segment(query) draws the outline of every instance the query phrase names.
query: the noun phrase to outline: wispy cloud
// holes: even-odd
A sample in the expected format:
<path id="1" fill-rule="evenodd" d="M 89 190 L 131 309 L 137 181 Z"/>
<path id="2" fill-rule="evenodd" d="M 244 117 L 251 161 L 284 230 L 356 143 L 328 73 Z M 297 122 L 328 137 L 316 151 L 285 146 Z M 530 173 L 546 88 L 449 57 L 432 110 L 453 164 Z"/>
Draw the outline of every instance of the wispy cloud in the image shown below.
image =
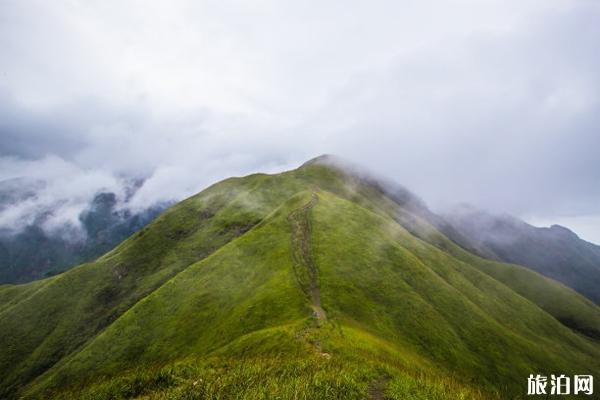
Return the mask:
<path id="1" fill-rule="evenodd" d="M 546 218 L 567 213 L 575 215 L 600 214 L 600 162 L 594 151 L 600 147 L 599 120 L 600 55 L 598 51 L 600 4 L 594 1 L 472 1 L 278 2 L 274 1 L 50 2 L 27 0 L 0 3 L 0 150 L 2 179 L 21 176 L 47 180 L 48 186 L 35 201 L 64 204 L 67 221 L 101 188 L 121 190 L 124 177 L 142 177 L 147 180 L 130 204 L 142 208 L 159 200 L 180 199 L 225 176 L 292 167 L 321 152 L 334 153 L 354 159 L 411 188 L 435 206 L 462 201 L 524 215 L 534 212 Z M 13 223 L 17 208 L 2 213 L 0 224 Z M 37 205 L 19 212 L 29 216 Z"/>

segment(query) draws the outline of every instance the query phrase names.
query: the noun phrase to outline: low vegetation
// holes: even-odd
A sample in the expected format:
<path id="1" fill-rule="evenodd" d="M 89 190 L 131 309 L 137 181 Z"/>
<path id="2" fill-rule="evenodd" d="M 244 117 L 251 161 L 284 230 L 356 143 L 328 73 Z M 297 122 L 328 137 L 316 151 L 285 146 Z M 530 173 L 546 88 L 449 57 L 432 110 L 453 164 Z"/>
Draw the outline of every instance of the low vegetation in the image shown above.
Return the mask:
<path id="1" fill-rule="evenodd" d="M 0 287 L 0 296 L 7 304 L 0 307 L 0 370 L 10 372 L 0 377 L 0 393 L 4 398 L 143 399 L 312 399 L 478 399 L 523 397 L 529 373 L 600 374 L 600 345 L 589 332 L 600 328 L 600 309 L 571 290 L 524 268 L 484 260 L 461 249 L 416 215 L 407 220 L 408 211 L 363 178 L 317 161 L 280 175 L 257 175 L 226 180 L 179 204 L 96 262 L 30 285 Z M 562 305 L 548 304 L 551 297 Z M 569 317 L 571 325 L 559 322 Z"/>

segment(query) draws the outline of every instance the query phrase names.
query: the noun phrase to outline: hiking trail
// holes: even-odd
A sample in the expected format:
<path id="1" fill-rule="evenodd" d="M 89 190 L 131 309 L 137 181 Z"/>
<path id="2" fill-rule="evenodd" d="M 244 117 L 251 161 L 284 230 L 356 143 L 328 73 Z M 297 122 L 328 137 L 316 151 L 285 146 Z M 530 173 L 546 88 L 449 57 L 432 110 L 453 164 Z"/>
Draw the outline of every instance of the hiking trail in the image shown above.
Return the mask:
<path id="1" fill-rule="evenodd" d="M 313 310 L 317 320 L 326 320 L 327 316 L 321 305 L 318 283 L 318 269 L 310 251 L 310 238 L 311 234 L 310 217 L 310 211 L 318 203 L 318 195 L 313 192 L 310 201 L 301 207 L 293 211 L 288 215 L 288 219 L 291 224 L 292 231 L 291 246 L 292 264 L 295 275 L 300 287 L 305 294 L 310 297 Z"/>

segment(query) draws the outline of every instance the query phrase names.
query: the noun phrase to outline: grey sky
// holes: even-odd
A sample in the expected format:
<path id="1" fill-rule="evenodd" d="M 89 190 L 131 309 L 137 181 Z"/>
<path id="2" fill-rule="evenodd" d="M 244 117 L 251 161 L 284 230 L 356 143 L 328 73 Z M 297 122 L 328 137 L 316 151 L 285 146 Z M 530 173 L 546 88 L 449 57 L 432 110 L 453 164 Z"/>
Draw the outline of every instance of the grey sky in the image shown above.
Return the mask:
<path id="1" fill-rule="evenodd" d="M 99 188 L 119 191 L 126 176 L 143 176 L 149 178 L 132 203 L 141 208 L 156 201 L 183 198 L 226 176 L 295 167 L 307 158 L 331 152 L 357 161 L 407 186 L 437 209 L 455 202 L 467 202 L 492 209 L 512 212 L 531 221 L 560 221 L 600 244 L 600 156 L 600 96 L 600 2 L 595 0 L 483 1 L 161 1 L 59 1 L 5 0 L 0 2 L 0 180 L 24 175 L 49 181 L 36 201 L 1 213 L 0 225 L 14 224 L 25 215 L 56 206 L 56 224 L 65 219 L 76 223 L 76 214 Z"/>

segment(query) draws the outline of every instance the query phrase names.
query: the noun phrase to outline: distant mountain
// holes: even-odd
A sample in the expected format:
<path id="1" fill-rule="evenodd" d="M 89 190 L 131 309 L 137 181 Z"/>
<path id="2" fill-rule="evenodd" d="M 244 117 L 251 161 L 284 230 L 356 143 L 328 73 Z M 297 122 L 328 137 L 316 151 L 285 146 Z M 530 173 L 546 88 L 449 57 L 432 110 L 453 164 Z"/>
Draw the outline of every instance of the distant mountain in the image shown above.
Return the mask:
<path id="1" fill-rule="evenodd" d="M 160 204 L 137 213 L 118 208 L 116 194 L 108 192 L 102 192 L 97 194 L 89 206 L 79 217 L 82 229 L 72 233 L 73 227 L 66 226 L 49 233 L 43 227 L 44 217 L 43 213 L 17 233 L 10 231 L 0 231 L 0 283 L 20 283 L 27 282 L 55 274 L 74 266 L 94 259 L 103 254 L 150 222 L 170 204 Z M 34 197 L 39 189 L 45 186 L 43 182 L 20 178 L 0 182 L 0 211 Z"/>
<path id="2" fill-rule="evenodd" d="M 422 218 L 437 229 L 441 233 L 466 250 L 485 258 L 498 261 L 522 265 L 564 284 L 574 289 L 596 303 L 600 305 L 600 246 L 581 239 L 566 227 L 554 225 L 549 228 L 538 228 L 507 214 L 500 215 L 484 211 L 468 205 L 462 205 L 440 215 L 431 212 L 425 202 L 400 185 L 370 177 L 371 183 L 411 213 L 397 215 L 397 219 L 405 228 L 418 237 L 428 241 L 431 231 L 420 229 L 420 225 L 415 222 L 415 218 Z"/>
<path id="3" fill-rule="evenodd" d="M 581 293 L 596 303 L 600 305 L 600 246 L 584 241 L 567 228 L 555 224 L 549 228 L 537 228 L 509 215 L 497 215 L 467 206 L 463 206 L 445 214 L 443 219 L 460 234 L 452 237 L 460 245 L 490 259 L 526 266 L 544 275 L 559 281 Z"/>
<path id="4" fill-rule="evenodd" d="M 426 219 L 434 216 L 408 192 L 347 167 L 330 157 L 319 157 L 297 169 L 273 175 L 260 174 L 227 179 L 174 206 L 104 256 L 56 276 L 23 285 L 0 285 L 0 397 L 6 399 L 212 399 L 293 399 L 501 399 L 525 397 L 529 374 L 600 374 L 600 308 L 572 290 L 529 269 L 482 258 L 460 247 Z"/>

